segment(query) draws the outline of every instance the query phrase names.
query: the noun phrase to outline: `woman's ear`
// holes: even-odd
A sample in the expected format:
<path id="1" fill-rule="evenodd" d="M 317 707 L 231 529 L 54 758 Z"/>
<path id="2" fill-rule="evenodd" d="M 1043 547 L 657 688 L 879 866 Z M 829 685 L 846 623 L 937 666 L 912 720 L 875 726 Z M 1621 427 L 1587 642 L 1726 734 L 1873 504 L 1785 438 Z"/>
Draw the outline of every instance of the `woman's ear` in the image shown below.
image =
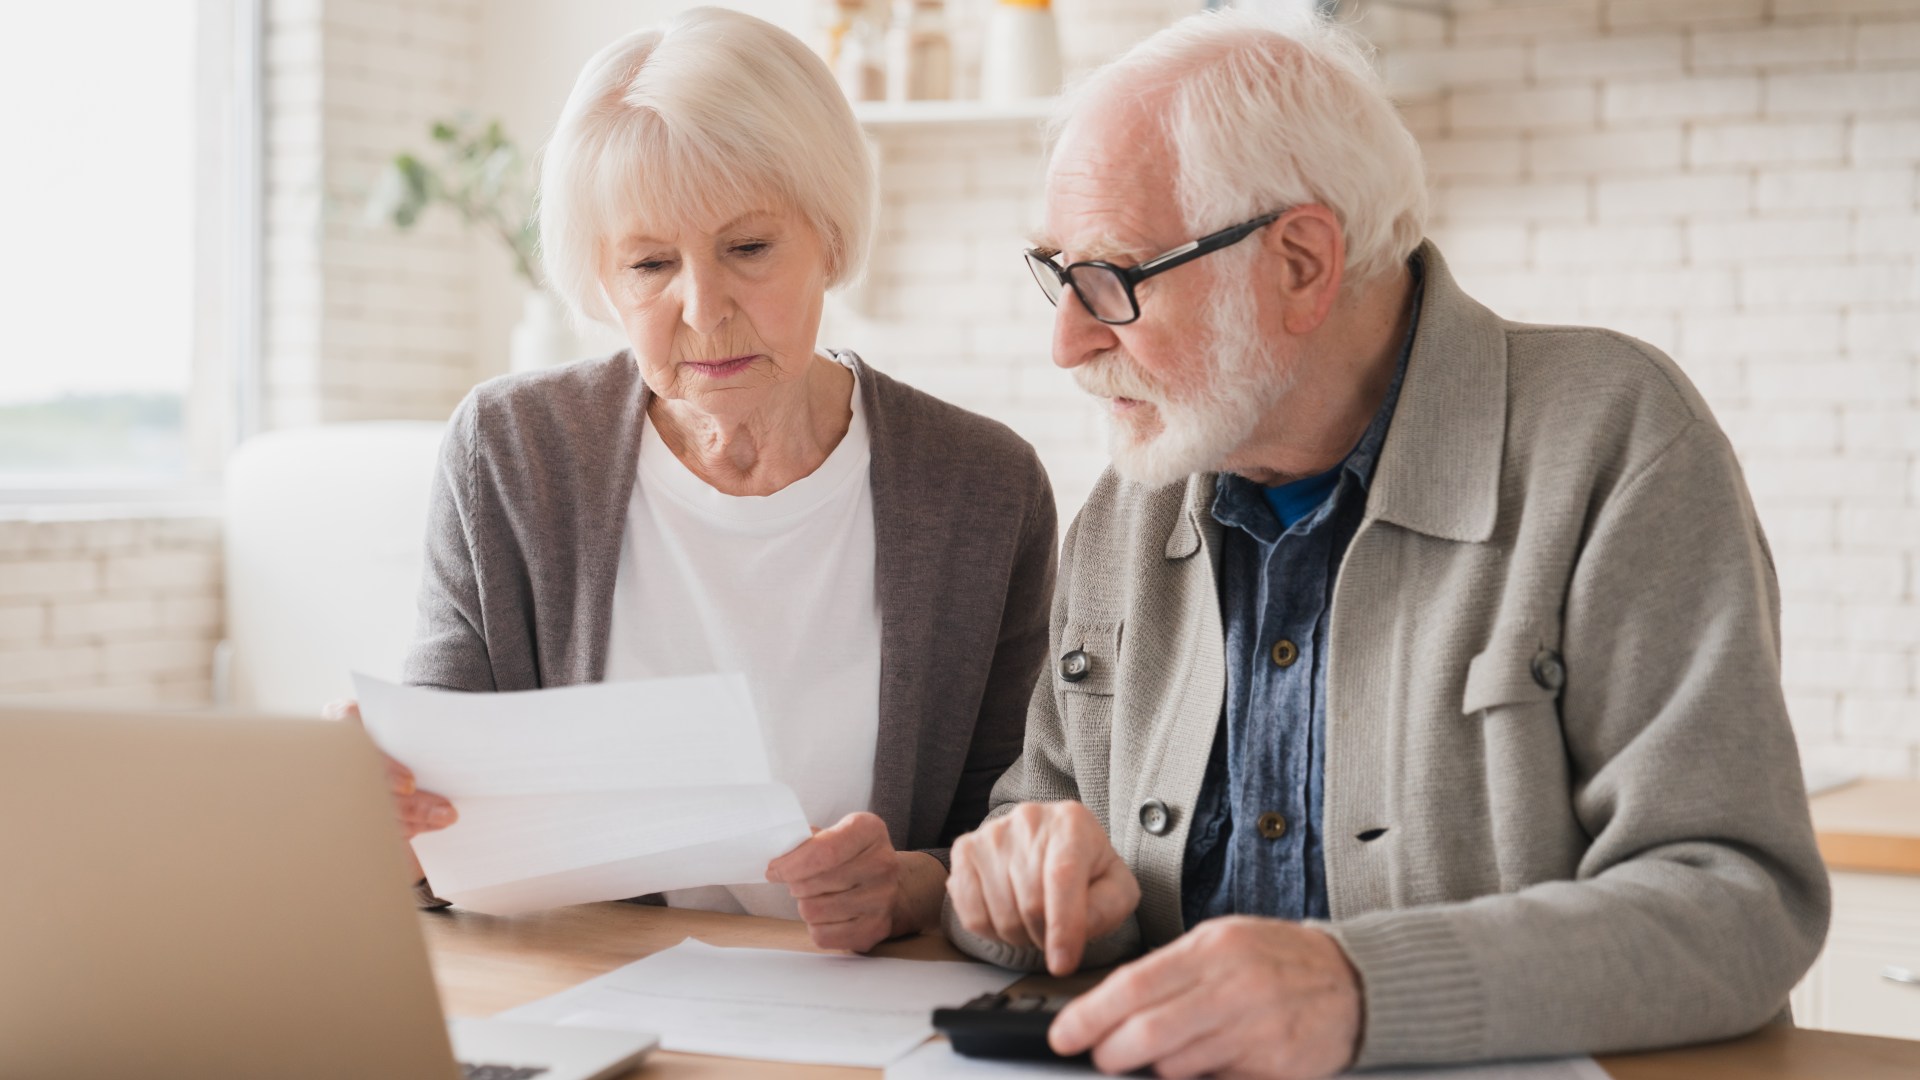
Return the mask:
<path id="1" fill-rule="evenodd" d="M 1288 333 L 1298 335 L 1310 333 L 1325 321 L 1337 297 L 1345 271 L 1344 231 L 1336 214 L 1327 207 L 1312 204 L 1291 209 L 1261 232 L 1264 256 L 1268 259 L 1275 293 L 1283 304 L 1283 324 Z"/>

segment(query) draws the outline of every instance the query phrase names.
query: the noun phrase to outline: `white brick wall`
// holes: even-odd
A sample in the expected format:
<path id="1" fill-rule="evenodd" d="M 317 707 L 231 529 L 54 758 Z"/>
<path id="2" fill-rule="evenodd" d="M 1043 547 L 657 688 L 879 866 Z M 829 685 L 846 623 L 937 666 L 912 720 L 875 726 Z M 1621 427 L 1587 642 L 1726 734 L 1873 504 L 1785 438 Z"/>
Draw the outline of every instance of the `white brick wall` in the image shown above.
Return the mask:
<path id="1" fill-rule="evenodd" d="M 473 265 L 476 245 L 444 210 L 432 210 L 408 236 L 362 220 L 366 192 L 386 161 L 399 150 L 428 151 L 428 124 L 472 106 L 479 0 L 280 0 L 269 4 L 266 30 L 268 127 L 264 419 L 268 427 L 357 419 L 442 418 L 482 374 L 475 359 Z"/>
<path id="2" fill-rule="evenodd" d="M 207 517 L 108 518 L 48 521 L 0 520 L 0 700 L 41 702 L 205 705 L 211 700 L 212 652 L 222 632 L 219 522 Z"/>
<path id="3" fill-rule="evenodd" d="M 1463 0 L 1410 32 L 1404 20 L 1368 20 L 1430 163 L 1438 216 L 1432 232 L 1468 289 L 1505 315 L 1526 320 L 1609 324 L 1672 352 L 1710 400 L 1739 453 L 1775 553 L 1784 595 L 1785 683 L 1805 755 L 1813 767 L 1920 776 L 1920 307 L 1920 3 L 1904 0 Z M 1488 87 L 1501 76 L 1446 60 L 1492 51 L 1529 60 L 1505 90 Z"/>
<path id="4" fill-rule="evenodd" d="M 1050 309 L 1020 257 L 1027 231 L 1039 223 L 1043 161 L 1038 124 L 1009 123 L 917 129 L 889 128 L 874 135 L 882 188 L 881 227 L 864 284 L 831 300 L 822 334 L 825 343 L 855 349 L 876 366 L 920 388 L 1000 420 L 1034 444 L 1045 462 L 1056 492 L 1064 528 L 1106 463 L 1104 422 L 1095 404 L 1049 361 Z M 1056 5 L 1065 64 L 1070 74 L 1095 66 L 1198 5 L 1168 0 L 1064 0 Z"/>
<path id="5" fill-rule="evenodd" d="M 880 232 L 864 285 L 832 300 L 822 338 L 830 344 L 854 348 L 875 365 L 925 390 L 1001 420 L 1032 442 L 1048 465 L 1063 516 L 1076 510 L 1105 462 L 1103 428 L 1096 408 L 1048 358 L 1051 312 L 1020 258 L 1026 230 L 1038 223 L 1042 147 L 1036 126 L 1025 124 L 919 131 L 887 131 L 876 138 L 883 194 Z"/>

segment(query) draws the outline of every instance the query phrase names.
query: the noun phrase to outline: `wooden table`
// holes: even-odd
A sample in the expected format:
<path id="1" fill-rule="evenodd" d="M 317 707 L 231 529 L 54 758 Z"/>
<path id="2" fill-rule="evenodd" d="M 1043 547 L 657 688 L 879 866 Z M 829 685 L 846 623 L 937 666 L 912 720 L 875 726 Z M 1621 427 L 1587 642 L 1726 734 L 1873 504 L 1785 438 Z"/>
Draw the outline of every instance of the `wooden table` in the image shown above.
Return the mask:
<path id="1" fill-rule="evenodd" d="M 421 914 L 443 1000 L 449 1013 L 460 1016 L 484 1016 L 543 997 L 693 937 L 715 945 L 813 951 L 802 926 L 795 922 L 620 904 L 597 904 L 508 919 L 457 911 Z M 1599 1058 L 1601 1065 L 1617 1080 L 1910 1080 L 1920 1076 L 1920 1043 L 1797 1029 L 1772 1029 L 1743 1039 L 1687 1049 Z M 664 1080 L 748 1077 L 767 1080 L 877 1080 L 877 1070 L 763 1062 L 660 1052 L 651 1056 L 637 1075 Z M 960 955 L 939 936 L 923 936 L 882 945 L 876 955 L 924 959 L 956 959 Z M 1059 985 L 1055 980 L 1038 979 L 1026 984 L 1039 989 Z"/>
<path id="2" fill-rule="evenodd" d="M 1812 798 L 1810 805 L 1818 842 L 1824 859 L 1831 870 L 1920 875 L 1920 781 L 1891 779 L 1862 779 Z"/>

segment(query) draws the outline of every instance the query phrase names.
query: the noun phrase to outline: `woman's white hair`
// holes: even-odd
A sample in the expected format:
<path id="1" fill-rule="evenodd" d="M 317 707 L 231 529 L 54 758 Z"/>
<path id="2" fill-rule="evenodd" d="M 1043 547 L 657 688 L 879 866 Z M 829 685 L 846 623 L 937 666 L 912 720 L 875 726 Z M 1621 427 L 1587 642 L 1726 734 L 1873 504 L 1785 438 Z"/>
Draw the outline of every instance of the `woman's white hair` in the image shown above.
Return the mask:
<path id="1" fill-rule="evenodd" d="M 1071 89 L 1053 123 L 1055 135 L 1081 110 L 1153 100 L 1164 102 L 1164 132 L 1177 163 L 1177 193 L 1186 222 L 1196 236 L 1278 209 L 1317 203 L 1335 212 L 1345 231 L 1347 281 L 1362 282 L 1405 263 L 1425 235 L 1428 201 L 1421 153 L 1369 61 L 1369 47 L 1356 33 L 1309 12 L 1285 20 L 1235 8 L 1188 17 L 1148 38 Z"/>
<path id="2" fill-rule="evenodd" d="M 550 285 L 579 318 L 617 325 L 618 319 L 601 286 L 600 271 L 615 232 L 632 226 L 668 228 L 757 209 L 792 210 L 819 233 L 827 252 L 827 285 L 832 288 L 858 277 L 874 229 L 874 172 L 866 141 L 848 103 L 822 60 L 793 35 L 755 16 L 702 6 L 624 37 L 603 48 L 584 65 L 543 154 L 538 212 L 544 265 Z"/>

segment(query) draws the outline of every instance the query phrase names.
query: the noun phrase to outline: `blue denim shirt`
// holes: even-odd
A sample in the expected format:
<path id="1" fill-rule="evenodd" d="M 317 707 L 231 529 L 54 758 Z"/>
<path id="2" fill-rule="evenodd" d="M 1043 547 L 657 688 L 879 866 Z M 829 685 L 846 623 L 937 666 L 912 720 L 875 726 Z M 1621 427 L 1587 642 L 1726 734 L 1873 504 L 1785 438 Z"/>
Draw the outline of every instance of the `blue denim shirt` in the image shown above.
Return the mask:
<path id="1" fill-rule="evenodd" d="M 1413 317 L 1389 391 L 1361 440 L 1337 469 L 1330 496 L 1289 525 L 1275 513 L 1286 498 L 1269 500 L 1268 489 L 1237 475 L 1221 474 L 1211 514 L 1225 527 L 1218 585 L 1228 665 L 1224 708 L 1187 842 L 1182 884 L 1183 920 L 1188 929 L 1208 918 L 1235 913 L 1297 919 L 1330 917 L 1321 836 L 1325 753 L 1327 636 L 1333 589 L 1344 554 L 1363 516 L 1371 477 L 1394 412 L 1419 316 L 1422 277 L 1416 261 Z M 1302 487 L 1326 483 L 1325 475 L 1295 482 Z"/>

